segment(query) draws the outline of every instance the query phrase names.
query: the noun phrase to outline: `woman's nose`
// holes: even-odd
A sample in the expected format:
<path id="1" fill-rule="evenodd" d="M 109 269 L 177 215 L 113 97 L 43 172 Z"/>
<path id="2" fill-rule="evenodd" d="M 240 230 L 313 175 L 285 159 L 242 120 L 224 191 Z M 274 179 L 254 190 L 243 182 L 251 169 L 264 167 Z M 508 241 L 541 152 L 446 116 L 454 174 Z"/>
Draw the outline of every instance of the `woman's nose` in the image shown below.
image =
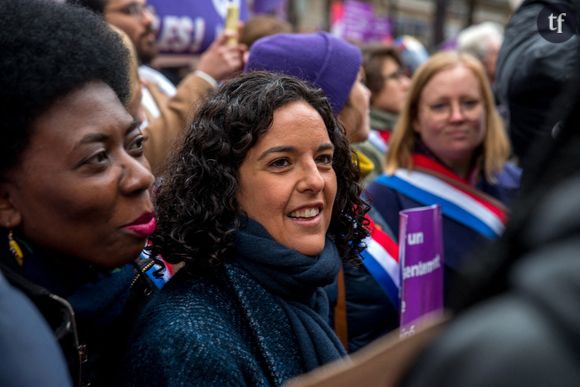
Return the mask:
<path id="1" fill-rule="evenodd" d="M 298 189 L 302 192 L 310 191 L 315 192 L 320 192 L 324 187 L 325 182 L 323 177 L 318 167 L 313 160 L 308 166 L 304 167 L 300 181 L 298 185 Z"/>
<path id="2" fill-rule="evenodd" d="M 462 109 L 460 104 L 456 103 L 452 103 L 450 107 L 450 115 L 449 120 L 452 122 L 458 121 L 462 121 L 465 117 L 465 115 Z"/>
<path id="3" fill-rule="evenodd" d="M 144 157 L 139 158 L 135 158 L 127 154 L 127 160 L 124 165 L 124 174 L 122 178 L 121 187 L 123 191 L 128 194 L 132 194 L 134 193 L 148 190 L 154 184 L 154 175 L 152 174 L 148 163 Z"/>

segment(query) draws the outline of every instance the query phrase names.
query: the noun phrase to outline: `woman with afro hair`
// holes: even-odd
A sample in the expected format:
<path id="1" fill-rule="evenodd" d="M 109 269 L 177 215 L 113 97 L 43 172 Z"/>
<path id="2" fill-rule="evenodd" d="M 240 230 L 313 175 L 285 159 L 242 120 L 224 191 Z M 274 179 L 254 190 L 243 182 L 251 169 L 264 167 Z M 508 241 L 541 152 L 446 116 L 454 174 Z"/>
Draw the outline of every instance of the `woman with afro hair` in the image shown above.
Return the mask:
<path id="1" fill-rule="evenodd" d="M 98 17 L 84 9 L 48 1 L 22 0 L 2 0 L 0 4 L 0 100 L 0 255 L 0 270 L 13 287 L 21 291 L 38 309 L 48 324 L 66 359 L 71 379 L 75 385 L 110 386 L 114 382 L 118 353 L 137 312 L 155 288 L 144 271 L 154 263 L 148 259 L 138 259 L 147 237 L 155 228 L 154 210 L 150 192 L 154 179 L 143 153 L 143 137 L 140 126 L 126 110 L 130 94 L 127 59 L 128 54 L 119 37 Z M 30 375 L 39 375 L 39 385 L 52 386 L 48 373 L 42 374 L 44 366 L 36 366 L 36 356 L 29 356 L 25 364 Z M 14 385 L 19 368 L 13 367 L 15 375 L 7 384 Z M 26 329 L 27 324 L 20 324 L 19 329 Z M 48 352 L 37 349 L 36 354 Z"/>

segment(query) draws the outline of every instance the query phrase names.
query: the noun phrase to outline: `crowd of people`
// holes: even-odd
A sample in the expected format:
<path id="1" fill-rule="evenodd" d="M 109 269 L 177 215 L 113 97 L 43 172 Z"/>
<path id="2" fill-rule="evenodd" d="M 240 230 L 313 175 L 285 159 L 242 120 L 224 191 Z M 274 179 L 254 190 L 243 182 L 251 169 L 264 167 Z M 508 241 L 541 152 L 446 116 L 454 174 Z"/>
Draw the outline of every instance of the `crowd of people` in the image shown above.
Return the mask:
<path id="1" fill-rule="evenodd" d="M 184 386 L 211 385 L 280 386 L 293 378 L 346 358 L 399 328 L 401 312 L 400 211 L 438 204 L 442 213 L 444 304 L 454 317 L 405 370 L 400 385 L 579 385 L 574 304 L 578 297 L 579 270 L 575 257 L 579 219 L 577 215 L 579 90 L 576 40 L 550 49 L 567 54 L 542 59 L 547 75 L 574 80 L 567 91 L 562 83 L 523 99 L 524 88 L 538 86 L 533 70 L 514 77 L 514 57 L 530 59 L 530 68 L 537 65 L 539 34 L 520 22 L 543 2 L 525 0 L 503 32 L 494 25 L 473 26 L 460 35 L 456 49 L 437 52 L 412 64 L 397 46 L 384 43 L 358 45 L 326 32 L 300 33 L 274 16 L 260 15 L 217 35 L 198 57 L 194 67 L 170 74 L 152 65 L 158 54 L 155 11 L 143 0 L 0 0 L 0 177 L 0 351 L 7 357 L 0 367 L 0 386 Z"/>

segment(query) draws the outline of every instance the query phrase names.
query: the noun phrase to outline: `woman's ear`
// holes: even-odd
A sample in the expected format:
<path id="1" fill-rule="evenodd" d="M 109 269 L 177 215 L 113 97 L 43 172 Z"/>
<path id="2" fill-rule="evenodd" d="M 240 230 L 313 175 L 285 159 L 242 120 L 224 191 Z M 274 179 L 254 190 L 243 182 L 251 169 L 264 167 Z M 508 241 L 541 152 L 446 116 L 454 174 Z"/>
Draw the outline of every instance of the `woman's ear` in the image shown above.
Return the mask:
<path id="1" fill-rule="evenodd" d="M 0 183 L 0 226 L 8 228 L 14 228 L 20 225 L 22 220 L 20 211 L 13 205 L 12 195 L 14 195 L 14 192 L 10 184 L 11 183 Z"/>

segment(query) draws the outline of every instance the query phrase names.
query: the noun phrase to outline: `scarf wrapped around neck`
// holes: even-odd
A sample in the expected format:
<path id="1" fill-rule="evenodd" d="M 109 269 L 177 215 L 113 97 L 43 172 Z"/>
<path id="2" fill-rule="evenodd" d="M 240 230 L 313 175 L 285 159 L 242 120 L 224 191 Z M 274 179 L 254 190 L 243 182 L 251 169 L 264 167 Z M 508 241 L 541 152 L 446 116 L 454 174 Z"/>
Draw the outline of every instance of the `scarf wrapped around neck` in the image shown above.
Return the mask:
<path id="1" fill-rule="evenodd" d="M 333 282 L 340 268 L 340 259 L 335 245 L 328 237 L 321 255 L 315 257 L 305 256 L 297 251 L 283 246 L 276 242 L 260 224 L 250 219 L 242 219 L 242 225 L 236 236 L 237 258 L 236 263 L 249 273 L 267 290 L 278 298 L 279 304 L 288 316 L 289 324 L 294 332 L 306 369 L 311 370 L 321 365 L 345 356 L 346 352 L 328 323 L 329 309 L 328 299 L 322 287 Z"/>

